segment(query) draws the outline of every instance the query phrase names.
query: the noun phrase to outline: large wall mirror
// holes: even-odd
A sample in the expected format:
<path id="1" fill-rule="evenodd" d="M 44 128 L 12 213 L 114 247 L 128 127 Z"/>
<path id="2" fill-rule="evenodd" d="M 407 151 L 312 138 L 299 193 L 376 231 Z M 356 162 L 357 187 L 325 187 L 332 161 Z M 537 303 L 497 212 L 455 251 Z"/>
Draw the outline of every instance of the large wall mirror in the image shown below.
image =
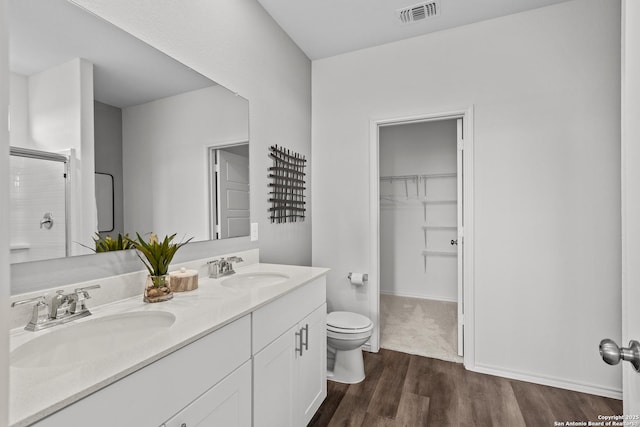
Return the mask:
<path id="1" fill-rule="evenodd" d="M 95 239 L 127 234 L 155 232 L 160 235 L 177 233 L 179 239 L 193 238 L 197 241 L 249 235 L 249 166 L 248 101 L 110 24 L 65 0 L 10 0 L 10 143 L 11 147 L 10 240 L 11 263 L 17 263 L 93 253 Z"/>

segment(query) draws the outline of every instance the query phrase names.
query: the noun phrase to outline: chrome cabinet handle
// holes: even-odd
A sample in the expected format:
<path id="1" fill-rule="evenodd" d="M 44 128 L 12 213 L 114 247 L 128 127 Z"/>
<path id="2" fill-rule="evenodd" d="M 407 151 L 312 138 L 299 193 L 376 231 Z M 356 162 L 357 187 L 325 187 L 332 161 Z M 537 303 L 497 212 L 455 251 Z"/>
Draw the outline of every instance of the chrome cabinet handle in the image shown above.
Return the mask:
<path id="1" fill-rule="evenodd" d="M 302 333 L 302 329 L 298 330 L 300 331 L 295 332 L 295 334 L 297 342 L 295 349 L 295 351 L 299 353 L 299 356 L 302 356 L 303 352 Z M 299 348 L 298 346 L 299 343 Z"/>
<path id="2" fill-rule="evenodd" d="M 309 326 L 308 324 L 304 324 L 306 325 L 302 328 L 305 332 L 305 336 L 304 341 L 301 341 L 301 344 L 302 342 L 304 346 L 304 350 L 308 350 L 309 336 Z"/>
<path id="3" fill-rule="evenodd" d="M 625 348 L 620 348 L 612 339 L 603 339 L 600 343 L 599 348 L 600 354 L 606 364 L 614 365 L 618 364 L 620 360 L 629 361 L 637 372 L 640 372 L 640 343 L 632 339 L 629 343 L 629 347 Z"/>

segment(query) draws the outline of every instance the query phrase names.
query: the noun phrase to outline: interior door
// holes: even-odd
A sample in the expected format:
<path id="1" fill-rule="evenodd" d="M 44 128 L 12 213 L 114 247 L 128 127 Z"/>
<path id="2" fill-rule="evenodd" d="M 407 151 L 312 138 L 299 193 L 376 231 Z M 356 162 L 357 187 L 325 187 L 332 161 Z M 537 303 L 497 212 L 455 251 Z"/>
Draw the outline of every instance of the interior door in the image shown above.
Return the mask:
<path id="1" fill-rule="evenodd" d="M 640 2 L 633 0 L 624 0 L 622 18 L 622 189 L 622 295 L 623 299 L 622 320 L 622 329 L 623 344 L 626 345 L 632 340 L 640 341 L 640 270 L 640 122 L 638 118 L 640 114 L 640 24 Z M 640 373 L 636 372 L 628 362 L 623 368 L 623 403 L 625 415 L 640 415 Z"/>
<path id="2" fill-rule="evenodd" d="M 621 129 L 621 203 L 622 237 L 622 342 L 620 346 L 608 338 L 600 342 L 600 353 L 606 363 L 617 364 L 621 359 L 631 363 L 623 363 L 623 403 L 624 413 L 629 417 L 629 423 L 637 425 L 640 414 L 640 311 L 638 307 L 640 303 L 640 141 L 640 122 L 636 119 L 640 114 L 640 50 L 640 8 L 640 2 L 633 0 L 622 0 L 622 30 Z"/>
<path id="3" fill-rule="evenodd" d="M 463 276 L 463 267 L 464 263 L 463 254 L 464 237 L 463 230 L 463 141 L 463 118 L 457 119 L 457 228 L 458 232 L 457 245 L 457 290 L 458 302 L 457 306 L 458 324 L 458 355 L 463 356 L 464 349 L 463 344 L 464 333 Z"/>
<path id="4" fill-rule="evenodd" d="M 250 227 L 249 200 L 249 159 L 220 149 L 217 153 L 218 176 L 217 185 L 217 205 L 220 230 L 220 238 L 236 237 L 249 235 Z"/>

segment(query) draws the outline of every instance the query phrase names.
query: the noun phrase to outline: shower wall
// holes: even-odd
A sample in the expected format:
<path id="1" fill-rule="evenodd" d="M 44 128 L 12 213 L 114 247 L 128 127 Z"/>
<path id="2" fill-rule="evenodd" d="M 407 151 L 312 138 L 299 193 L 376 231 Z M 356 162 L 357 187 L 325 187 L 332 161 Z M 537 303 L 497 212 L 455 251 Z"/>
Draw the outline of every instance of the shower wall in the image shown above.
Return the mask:
<path id="1" fill-rule="evenodd" d="M 94 177 L 93 70 L 93 65 L 84 59 L 75 58 L 67 62 L 29 76 L 20 75 L 15 73 L 10 73 L 10 146 L 33 149 L 63 154 L 71 156 L 70 169 L 70 236 L 70 255 L 79 255 L 93 252 L 82 245 L 91 246 L 97 226 Z"/>
<path id="2" fill-rule="evenodd" d="M 445 120 L 380 127 L 380 177 L 416 175 L 454 174 L 450 176 L 411 180 L 383 179 L 380 183 L 380 293 L 450 301 L 457 301 L 457 258 L 454 254 L 457 248 L 449 243 L 457 238 L 456 172 L 457 168 L 456 133 L 456 120 Z"/>
<path id="3" fill-rule="evenodd" d="M 20 157 L 10 155 L 10 262 L 15 263 L 62 257 L 66 256 L 65 191 L 64 164 L 60 162 Z M 45 213 L 51 213 L 53 224 L 50 229 L 39 225 Z"/>

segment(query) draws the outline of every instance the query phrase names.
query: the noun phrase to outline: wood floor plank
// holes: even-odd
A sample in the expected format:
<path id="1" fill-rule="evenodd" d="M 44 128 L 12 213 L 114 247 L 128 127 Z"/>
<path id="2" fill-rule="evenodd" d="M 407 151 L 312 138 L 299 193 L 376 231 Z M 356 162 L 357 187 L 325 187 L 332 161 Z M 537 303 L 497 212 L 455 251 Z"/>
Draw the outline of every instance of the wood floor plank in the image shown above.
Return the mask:
<path id="1" fill-rule="evenodd" d="M 354 395 L 345 394 L 345 396 L 331 418 L 327 426 L 332 427 L 360 427 L 365 417 L 365 409 L 358 406 Z"/>
<path id="2" fill-rule="evenodd" d="M 365 356 L 365 370 L 366 380 L 360 383 L 350 385 L 346 393 L 350 397 L 353 404 L 365 412 L 374 394 L 379 381 L 385 369 L 384 362 L 384 358 L 382 353 L 367 353 Z"/>
<path id="3" fill-rule="evenodd" d="M 554 415 L 557 421 L 597 421 L 597 415 L 595 419 L 586 414 L 581 403 L 579 393 L 548 386 L 539 386 L 542 392 L 544 398 L 551 411 Z"/>
<path id="4" fill-rule="evenodd" d="M 500 426 L 523 427 L 526 425 L 525 421 L 521 412 L 514 392 L 510 380 L 503 378 L 491 376 L 486 376 L 496 385 L 495 394 L 488 393 L 488 397 L 492 402 L 492 419 L 493 425 Z"/>
<path id="5" fill-rule="evenodd" d="M 404 427 L 420 427 L 429 425 L 428 417 L 429 411 L 429 398 L 415 394 L 406 392 L 402 392 L 396 418 L 396 425 Z"/>
<path id="6" fill-rule="evenodd" d="M 458 425 L 458 395 L 457 386 L 460 380 L 460 365 L 453 363 L 412 355 L 406 377 L 404 391 L 424 396 L 429 398 L 429 412 L 428 416 L 430 424 L 438 426 Z"/>
<path id="7" fill-rule="evenodd" d="M 308 425 L 310 427 L 319 427 L 328 425 L 330 421 L 333 417 L 346 392 L 349 388 L 349 384 L 346 384 L 329 381 L 327 387 L 327 397 Z"/>
<path id="8" fill-rule="evenodd" d="M 557 420 L 556 416 L 551 410 L 545 400 L 540 386 L 533 384 L 513 380 L 511 383 L 520 411 L 527 426 L 535 427 L 542 426 L 546 426 Z"/>
<path id="9" fill-rule="evenodd" d="M 376 388 L 367 408 L 366 412 L 372 414 L 382 417 L 394 419 L 397 413 L 411 355 L 404 353 L 381 349 L 382 363 L 384 368 L 377 383 Z"/>
<path id="10" fill-rule="evenodd" d="M 623 408 L 622 401 L 614 399 L 596 396 L 584 393 L 576 393 L 580 406 L 585 414 L 587 420 L 598 421 L 598 415 L 621 415 L 623 412 Z"/>
<path id="11" fill-rule="evenodd" d="M 510 383 L 504 379 L 468 371 L 461 375 L 463 381 L 460 385 L 459 407 L 458 414 L 460 427 L 493 426 L 525 427 L 525 422 L 518 407 L 518 403 Z"/>
<path id="12" fill-rule="evenodd" d="M 357 427 L 503 427 L 540 427 L 553 426 L 554 421 L 597 421 L 597 415 L 618 415 L 622 413 L 622 401 L 467 371 L 460 364 L 384 350 L 379 353 L 364 353 L 366 378 L 361 384 L 348 385 L 330 382 L 328 388 L 328 396 L 309 426 L 316 427 L 336 426 Z"/>
<path id="13" fill-rule="evenodd" d="M 333 416 L 327 425 L 331 427 L 360 427 L 365 418 L 366 409 L 374 393 L 379 380 L 384 370 L 383 356 L 379 353 L 365 353 L 364 357 L 365 363 L 365 371 L 366 379 L 362 383 L 347 385 L 347 389 L 344 395 L 335 411 Z M 321 426 L 321 424 L 316 425 Z"/>
<path id="14" fill-rule="evenodd" d="M 395 420 L 370 413 L 367 413 L 360 427 L 400 427 Z"/>

